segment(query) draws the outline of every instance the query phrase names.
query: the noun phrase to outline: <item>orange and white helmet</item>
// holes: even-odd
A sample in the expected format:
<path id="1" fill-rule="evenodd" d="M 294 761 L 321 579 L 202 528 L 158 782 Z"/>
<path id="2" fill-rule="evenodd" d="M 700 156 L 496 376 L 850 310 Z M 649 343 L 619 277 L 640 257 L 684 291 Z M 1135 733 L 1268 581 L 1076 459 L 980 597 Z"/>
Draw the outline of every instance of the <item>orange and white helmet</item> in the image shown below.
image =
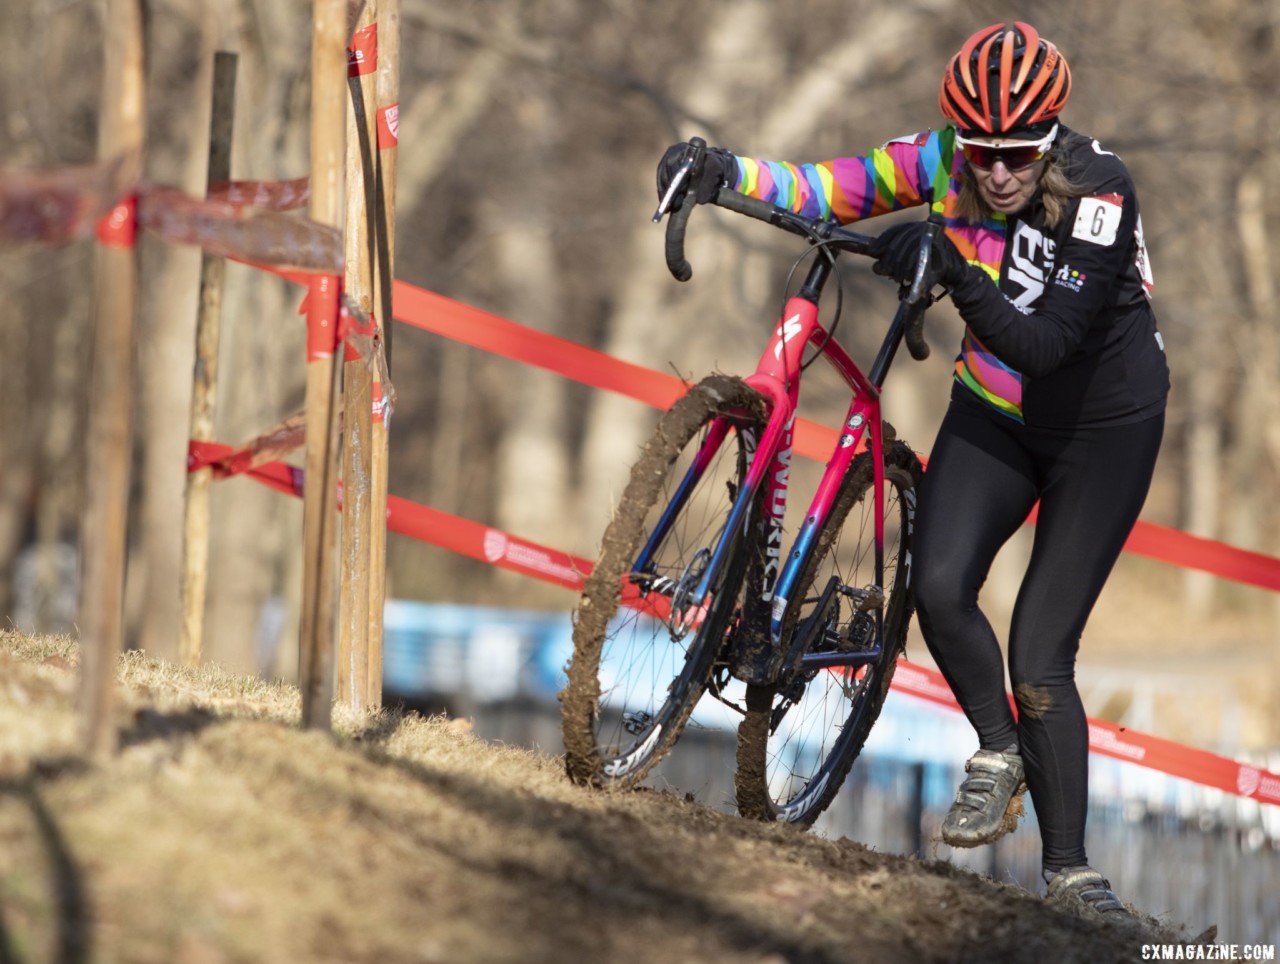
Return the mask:
<path id="1" fill-rule="evenodd" d="M 972 136 L 1013 134 L 1018 131 L 1034 132 L 1055 118 L 1067 102 L 1071 89 L 1071 75 L 1067 61 L 1053 44 L 1043 40 L 1032 25 L 1019 21 L 1011 25 L 995 24 L 972 35 L 950 61 L 942 79 L 939 102 L 942 113 L 962 131 Z"/>

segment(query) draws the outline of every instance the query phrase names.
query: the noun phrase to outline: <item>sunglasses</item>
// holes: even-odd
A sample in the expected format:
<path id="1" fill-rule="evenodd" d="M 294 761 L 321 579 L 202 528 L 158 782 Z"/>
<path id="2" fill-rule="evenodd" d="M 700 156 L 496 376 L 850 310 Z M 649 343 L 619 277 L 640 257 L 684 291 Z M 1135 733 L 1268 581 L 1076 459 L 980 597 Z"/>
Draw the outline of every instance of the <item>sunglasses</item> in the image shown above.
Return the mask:
<path id="1" fill-rule="evenodd" d="M 997 161 L 1002 162 L 1010 172 L 1020 171 L 1043 159 L 1051 148 L 1057 133 L 1057 124 L 1044 139 L 1033 142 L 1014 142 L 997 146 L 989 143 L 970 140 L 962 137 L 957 138 L 966 161 L 971 165 L 984 171 L 992 169 Z"/>

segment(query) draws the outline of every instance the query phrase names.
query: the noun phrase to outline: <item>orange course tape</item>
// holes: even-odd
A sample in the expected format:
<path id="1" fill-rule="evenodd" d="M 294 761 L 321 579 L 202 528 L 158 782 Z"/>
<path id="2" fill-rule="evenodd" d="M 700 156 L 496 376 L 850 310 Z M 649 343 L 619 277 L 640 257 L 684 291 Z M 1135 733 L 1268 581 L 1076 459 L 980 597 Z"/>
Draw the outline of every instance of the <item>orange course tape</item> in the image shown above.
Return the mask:
<path id="1" fill-rule="evenodd" d="M 667 409 L 688 387 L 681 379 L 629 363 L 558 337 L 539 332 L 493 314 L 401 282 L 395 282 L 393 303 L 397 320 L 494 354 L 549 370 L 583 384 L 623 394 L 660 409 Z M 1191 535 L 1139 520 L 1125 545 L 1126 551 L 1183 567 L 1208 572 L 1220 577 L 1280 592 L 1280 559 Z M 799 454 L 825 462 L 835 446 L 836 430 L 797 418 L 795 449 Z"/>
<path id="2" fill-rule="evenodd" d="M 131 195 L 118 203 L 96 223 L 96 237 L 99 244 L 105 247 L 124 249 L 133 249 L 136 245 L 138 230 L 138 195 Z"/>
<path id="3" fill-rule="evenodd" d="M 305 206 L 310 200 L 310 179 L 308 175 L 291 180 L 279 181 L 249 180 L 219 181 L 209 186 L 208 199 L 238 206 L 245 206 L 277 211 L 291 211 Z"/>
<path id="4" fill-rule="evenodd" d="M 565 340 L 525 328 L 510 321 L 397 281 L 394 299 L 399 320 L 501 356 L 547 369 L 588 385 L 618 392 L 659 408 L 667 408 L 686 388 L 682 380 L 625 362 Z M 388 529 L 485 562 L 578 591 L 593 565 L 589 560 L 533 543 L 485 525 L 391 496 L 388 505 Z M 1095 719 L 1089 719 L 1090 750 L 1265 803 L 1280 804 L 1280 774 Z M 1140 521 L 1125 547 L 1128 551 L 1273 590 L 1280 590 L 1280 560 Z M 296 497 L 303 492 L 302 470 L 277 462 L 252 467 L 228 446 L 191 442 L 190 468 L 215 464 L 223 475 L 241 471 L 259 482 Z M 900 660 L 893 688 L 953 709 L 959 709 L 944 679 L 936 671 Z M 836 432 L 814 424 L 804 454 L 824 459 L 826 450 L 812 451 L 823 435 L 834 440 Z M 299 282 L 305 277 L 272 269 Z"/>
<path id="5" fill-rule="evenodd" d="M 89 165 L 66 166 L 50 170 L 0 169 L 0 246 L 16 243 L 64 243 L 94 236 L 104 245 L 130 247 L 136 239 L 136 171 L 141 166 L 140 153 L 126 152 L 108 161 Z"/>
<path id="6" fill-rule="evenodd" d="M 398 122 L 399 104 L 397 103 L 377 110 L 377 145 L 380 150 L 386 150 L 396 147 L 398 143 Z"/>
<path id="7" fill-rule="evenodd" d="M 1127 728 L 1107 721 L 1088 718 L 1089 744 L 1091 752 L 1132 763 L 1263 803 L 1280 804 L 1280 775 L 1254 766 Z M 961 709 L 940 672 L 900 659 L 892 683 L 893 688 L 957 711 Z"/>
<path id="8" fill-rule="evenodd" d="M 487 563 L 577 591 L 593 567 L 591 561 L 520 538 L 482 524 L 393 496 L 388 499 L 387 529 Z M 1091 751 L 1126 761 L 1264 803 L 1280 804 L 1280 775 L 1210 753 L 1092 718 L 1088 721 Z M 229 445 L 191 441 L 189 471 L 208 465 L 217 466 L 239 461 L 236 467 L 249 477 L 286 494 L 301 497 L 305 483 L 302 470 L 277 461 L 247 469 Z M 956 711 L 960 709 L 943 677 L 937 671 L 900 659 L 892 683 L 892 688 Z M 624 604 L 638 606 L 639 600 L 623 599 Z"/>
<path id="9" fill-rule="evenodd" d="M 377 68 L 377 24 L 375 23 L 355 32 L 348 48 L 348 78 L 365 75 L 375 72 Z"/>
<path id="10" fill-rule="evenodd" d="M 576 343 L 522 326 L 509 320 L 397 280 L 393 288 L 393 304 L 397 320 L 484 351 L 551 371 L 584 385 L 616 392 L 665 411 L 692 386 L 680 378 L 633 364 Z M 826 462 L 838 441 L 838 431 L 798 417 L 795 432 L 795 451 L 807 457 Z"/>
<path id="11" fill-rule="evenodd" d="M 394 496 L 389 496 L 387 522 L 388 530 L 506 569 L 554 583 L 576 591 L 581 589 L 594 564 L 590 560 L 546 547 L 490 527 Z M 303 471 L 278 461 L 254 466 L 230 445 L 192 440 L 189 444 L 188 472 L 211 465 L 219 477 L 242 474 L 285 494 L 301 497 L 303 489 Z"/>
<path id="12" fill-rule="evenodd" d="M 331 358 L 340 341 L 340 316 L 339 305 L 341 278 L 334 275 L 318 274 L 308 278 L 308 294 L 304 302 L 304 308 L 307 319 L 307 356 L 308 362 Z"/>

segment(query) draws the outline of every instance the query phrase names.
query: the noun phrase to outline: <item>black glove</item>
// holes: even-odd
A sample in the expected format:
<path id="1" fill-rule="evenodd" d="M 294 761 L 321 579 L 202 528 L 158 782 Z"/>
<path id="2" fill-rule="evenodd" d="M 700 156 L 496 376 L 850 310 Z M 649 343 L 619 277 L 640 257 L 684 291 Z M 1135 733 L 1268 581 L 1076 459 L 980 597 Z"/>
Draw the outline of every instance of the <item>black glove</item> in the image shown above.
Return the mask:
<path id="1" fill-rule="evenodd" d="M 884 231 L 869 248 L 868 253 L 878 259 L 873 268 L 875 273 L 890 277 L 902 284 L 910 284 L 915 278 L 920 246 L 927 229 L 927 221 L 916 221 L 892 226 Z M 954 287 L 963 280 L 970 267 L 946 235 L 941 231 L 934 240 L 931 259 L 931 272 L 933 277 L 948 287 Z"/>
<path id="2" fill-rule="evenodd" d="M 708 147 L 705 152 L 704 166 L 701 178 L 696 184 L 688 185 L 693 192 L 697 203 L 704 204 L 713 199 L 721 186 L 725 184 L 728 173 L 735 165 L 734 156 L 729 152 L 718 148 Z M 689 148 L 687 143 L 671 145 L 664 154 L 657 168 L 657 188 L 659 200 L 665 195 Z M 678 201 L 672 207 L 678 209 Z"/>

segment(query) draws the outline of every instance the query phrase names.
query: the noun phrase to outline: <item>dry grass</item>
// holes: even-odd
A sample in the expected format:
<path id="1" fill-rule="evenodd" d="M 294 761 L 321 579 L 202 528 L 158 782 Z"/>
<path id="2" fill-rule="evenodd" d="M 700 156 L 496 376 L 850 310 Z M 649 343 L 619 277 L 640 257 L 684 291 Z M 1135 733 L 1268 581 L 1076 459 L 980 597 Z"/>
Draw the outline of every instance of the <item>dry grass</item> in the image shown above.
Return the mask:
<path id="1" fill-rule="evenodd" d="M 1062 915 L 1027 893 L 952 868 L 874 853 L 859 845 L 735 819 L 664 793 L 601 794 L 569 785 L 559 760 L 477 740 L 465 722 L 390 712 L 361 715 L 336 711 L 334 736 L 300 730 L 298 691 L 205 668 L 186 671 L 131 653 L 120 662 L 122 752 L 106 762 L 88 762 L 77 753 L 74 704 L 76 647 L 71 640 L 0 634 L 0 961 L 240 962 L 728 961 L 1137 960 L 1150 926 L 1103 927 Z"/>

